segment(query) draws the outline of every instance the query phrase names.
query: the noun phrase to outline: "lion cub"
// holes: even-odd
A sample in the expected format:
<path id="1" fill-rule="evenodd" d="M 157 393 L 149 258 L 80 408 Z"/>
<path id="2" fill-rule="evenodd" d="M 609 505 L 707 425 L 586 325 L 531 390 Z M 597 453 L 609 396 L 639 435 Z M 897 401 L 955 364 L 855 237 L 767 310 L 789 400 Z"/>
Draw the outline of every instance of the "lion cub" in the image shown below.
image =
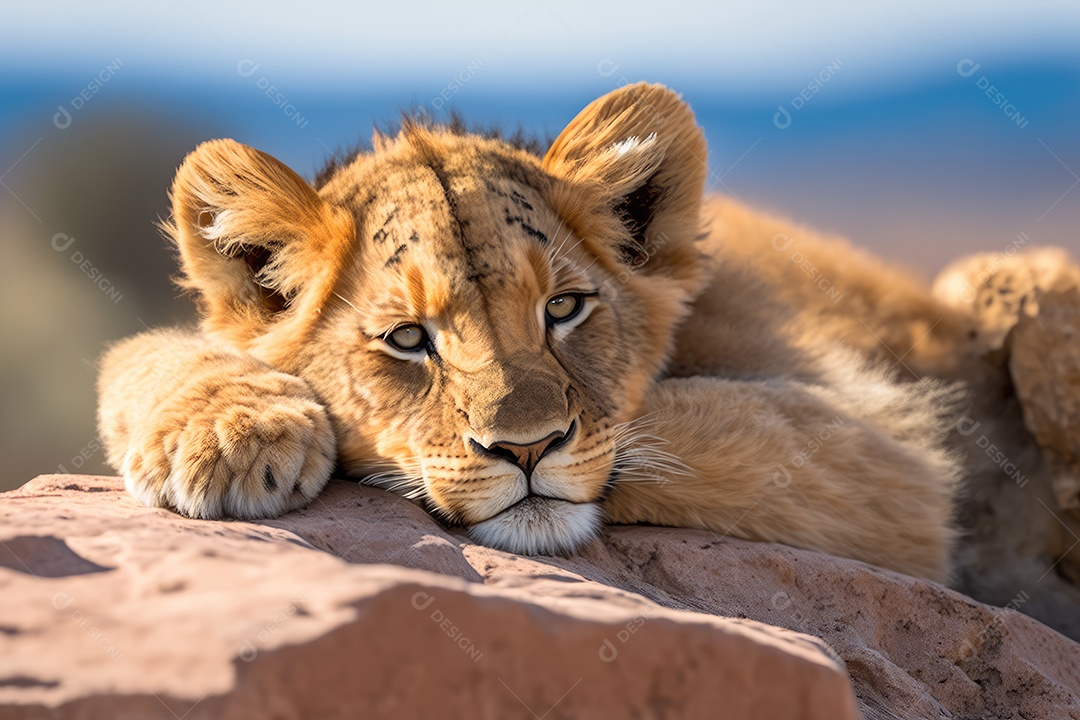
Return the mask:
<path id="1" fill-rule="evenodd" d="M 204 143 L 188 156 L 175 177 L 169 231 L 203 320 L 199 331 L 161 330 L 118 343 L 105 357 L 100 380 L 100 426 L 111 461 L 139 500 L 196 518 L 274 517 L 314 500 L 335 468 L 416 499 L 481 543 L 520 553 L 569 553 L 598 534 L 604 521 L 682 526 L 820 550 L 939 581 L 949 577 L 956 464 L 942 447 L 959 391 L 938 381 L 901 382 L 871 361 L 873 347 L 815 312 L 811 279 L 790 298 L 775 289 L 766 266 L 786 259 L 774 250 L 751 250 L 783 230 L 750 224 L 720 200 L 704 199 L 706 143 L 689 107 L 667 88 L 639 83 L 612 92 L 583 109 L 541 157 L 501 141 L 415 121 L 310 184 L 272 157 L 228 139 Z M 868 305 L 857 312 L 869 325 L 907 306 Z M 909 362 L 920 361 L 961 321 L 949 320 Z M 926 328 L 902 318 L 885 323 L 902 333 Z M 835 278 L 861 271 L 837 266 Z"/>

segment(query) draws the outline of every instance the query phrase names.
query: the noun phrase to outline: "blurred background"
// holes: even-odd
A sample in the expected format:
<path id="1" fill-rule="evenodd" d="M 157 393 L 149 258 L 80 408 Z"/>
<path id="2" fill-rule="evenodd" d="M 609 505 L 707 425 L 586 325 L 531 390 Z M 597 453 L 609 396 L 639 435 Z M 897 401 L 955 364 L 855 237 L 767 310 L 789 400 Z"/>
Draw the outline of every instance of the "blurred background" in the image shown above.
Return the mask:
<path id="1" fill-rule="evenodd" d="M 16 487 L 40 472 L 107 472 L 94 426 L 95 363 L 107 343 L 150 327 L 192 320 L 192 308 L 169 282 L 175 265 L 154 223 L 168 214 L 166 192 L 182 157 L 203 139 L 229 136 L 275 155 L 308 177 L 333 153 L 370 137 L 372 128 L 394 122 L 400 109 L 421 109 L 440 119 L 455 109 L 472 121 L 551 138 L 590 100 L 629 81 L 647 80 L 668 83 L 692 104 L 709 139 L 712 191 L 846 237 L 929 280 L 951 257 L 977 250 L 1004 251 L 1016 242 L 1063 245 L 1080 255 L 1080 2 L 1035 0 L 1024 3 L 912 0 L 806 3 L 783 1 L 731 4 L 627 1 L 586 6 L 570 0 L 541 0 L 372 6 L 342 1 L 227 3 L 204 0 L 133 0 L 93 3 L 38 1 L 0 8 L 0 438 L 0 490 Z"/>

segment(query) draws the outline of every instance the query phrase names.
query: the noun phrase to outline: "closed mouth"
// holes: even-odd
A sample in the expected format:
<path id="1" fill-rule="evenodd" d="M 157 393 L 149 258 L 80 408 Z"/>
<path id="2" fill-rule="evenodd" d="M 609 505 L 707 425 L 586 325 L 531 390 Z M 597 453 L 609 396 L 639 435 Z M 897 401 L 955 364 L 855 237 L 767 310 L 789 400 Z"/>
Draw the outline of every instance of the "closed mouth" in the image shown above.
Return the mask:
<path id="1" fill-rule="evenodd" d="M 576 548 L 596 535 L 602 523 L 602 514 L 597 503 L 571 501 L 553 497 L 530 494 L 486 520 L 469 526 L 467 533 L 475 542 L 510 552 L 528 555 L 564 555 L 574 552 Z"/>
<path id="2" fill-rule="evenodd" d="M 549 503 L 564 503 L 572 505 L 589 505 L 594 503 L 591 501 L 574 501 L 559 497 L 550 496 L 533 493 L 529 493 L 519 500 L 488 517 L 471 524 L 475 525 L 489 521 L 502 515 L 516 510 L 539 506 Z"/>

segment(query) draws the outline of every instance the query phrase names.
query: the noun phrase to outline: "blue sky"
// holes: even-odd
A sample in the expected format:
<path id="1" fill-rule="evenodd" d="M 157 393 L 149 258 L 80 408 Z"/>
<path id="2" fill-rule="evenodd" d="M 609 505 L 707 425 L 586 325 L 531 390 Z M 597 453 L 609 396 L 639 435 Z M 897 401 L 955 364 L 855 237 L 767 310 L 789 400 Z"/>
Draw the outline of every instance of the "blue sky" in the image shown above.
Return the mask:
<path id="1" fill-rule="evenodd" d="M 943 58 L 989 58 L 1076 53 L 1080 32 L 1080 3 L 1040 0 L 1021 2 L 936 2 L 932 0 L 882 0 L 811 3 L 782 1 L 685 3 L 631 0 L 614 4 L 548 0 L 461 3 L 364 3 L 324 0 L 277 2 L 223 2 L 219 0 L 122 0 L 102 3 L 10 2 L 0 13 L 0 57 L 7 77 L 45 72 L 92 73 L 114 57 L 123 59 L 132 75 L 198 77 L 207 82 L 222 82 L 240 59 L 250 58 L 269 68 L 282 83 L 301 81 L 307 86 L 386 86 L 404 78 L 450 78 L 473 61 L 484 63 L 484 82 L 522 92 L 574 84 L 600 84 L 610 69 L 636 77 L 648 75 L 713 87 L 721 92 L 760 93 L 797 84 L 831 59 L 842 58 L 847 69 L 843 92 L 871 90 L 875 85 L 910 82 Z"/>
<path id="2" fill-rule="evenodd" d="M 1020 230 L 1043 242 L 1080 247 L 1071 229 L 1080 224 L 1080 140 L 1074 119 L 1080 110 L 1080 2 L 942 2 L 931 0 L 706 3 L 625 1 L 617 4 L 545 0 L 462 3 L 364 3 L 324 0 L 255 3 L 214 0 L 116 0 L 99 4 L 43 1 L 7 5 L 0 13 L 0 166 L 14 169 L 4 182 L 22 199 L 33 164 L 77 141 L 94 142 L 90 128 L 116 126 L 123 117 L 140 129 L 168 125 L 193 139 L 228 136 L 268 151 L 308 175 L 333 151 L 370 137 L 372 126 L 394 120 L 400 108 L 459 109 L 470 119 L 553 137 L 584 103 L 629 81 L 666 82 L 692 103 L 709 141 L 715 187 L 753 205 L 844 235 L 927 274 L 962 252 L 1005 245 Z M 53 120 L 60 107 L 73 114 L 73 129 L 57 132 Z M 791 128 L 774 126 L 776 112 L 795 112 Z M 969 77 L 958 70 L 979 66 Z"/>

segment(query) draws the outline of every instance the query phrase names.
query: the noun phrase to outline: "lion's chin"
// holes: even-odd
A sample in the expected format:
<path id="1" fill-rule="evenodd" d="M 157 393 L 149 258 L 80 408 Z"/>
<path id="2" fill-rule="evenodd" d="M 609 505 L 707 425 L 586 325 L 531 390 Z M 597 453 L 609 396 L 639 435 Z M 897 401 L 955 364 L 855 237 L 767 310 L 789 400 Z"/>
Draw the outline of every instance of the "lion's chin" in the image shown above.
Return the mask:
<path id="1" fill-rule="evenodd" d="M 494 517 L 471 526 L 468 530 L 469 536 L 478 543 L 517 554 L 532 555 L 568 554 L 596 535 L 601 524 L 601 510 L 595 503 L 575 503 L 544 497 L 530 496 L 503 511 Z"/>

